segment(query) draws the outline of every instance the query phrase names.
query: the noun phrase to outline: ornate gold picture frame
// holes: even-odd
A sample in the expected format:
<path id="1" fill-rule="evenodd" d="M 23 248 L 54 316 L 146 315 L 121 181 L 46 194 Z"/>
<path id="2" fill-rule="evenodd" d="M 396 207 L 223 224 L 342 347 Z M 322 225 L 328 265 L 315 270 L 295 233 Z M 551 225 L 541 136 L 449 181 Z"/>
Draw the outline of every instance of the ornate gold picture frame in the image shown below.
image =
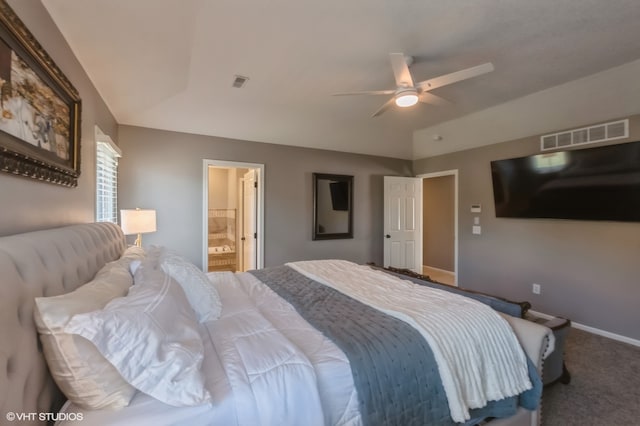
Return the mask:
<path id="1" fill-rule="evenodd" d="M 0 0 L 0 171 L 75 188 L 80 172 L 80 132 L 81 102 L 78 92 L 10 7 L 5 0 Z"/>

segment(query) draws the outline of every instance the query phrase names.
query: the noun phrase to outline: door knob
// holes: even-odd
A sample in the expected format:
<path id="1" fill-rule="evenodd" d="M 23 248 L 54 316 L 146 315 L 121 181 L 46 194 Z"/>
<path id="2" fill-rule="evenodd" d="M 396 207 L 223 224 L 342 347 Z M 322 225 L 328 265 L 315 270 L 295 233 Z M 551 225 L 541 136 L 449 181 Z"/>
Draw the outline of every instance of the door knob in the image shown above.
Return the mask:
<path id="1" fill-rule="evenodd" d="M 386 238 L 388 239 L 392 237 L 388 234 L 386 234 L 385 237 Z"/>

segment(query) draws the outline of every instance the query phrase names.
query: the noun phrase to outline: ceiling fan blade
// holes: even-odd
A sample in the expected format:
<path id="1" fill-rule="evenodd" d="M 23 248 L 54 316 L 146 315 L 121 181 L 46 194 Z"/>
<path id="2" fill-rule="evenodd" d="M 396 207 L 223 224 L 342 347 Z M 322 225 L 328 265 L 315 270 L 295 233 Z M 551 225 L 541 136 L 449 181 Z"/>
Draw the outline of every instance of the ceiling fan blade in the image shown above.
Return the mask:
<path id="1" fill-rule="evenodd" d="M 372 118 L 380 115 L 390 108 L 392 106 L 395 104 L 395 97 L 392 97 L 375 112 L 372 116 Z"/>
<path id="2" fill-rule="evenodd" d="M 394 94 L 396 90 L 380 90 L 376 91 L 357 91 L 349 92 L 335 93 L 331 95 L 335 96 L 359 95 L 385 95 Z"/>
<path id="3" fill-rule="evenodd" d="M 426 104 L 430 104 L 439 106 L 443 106 L 452 105 L 452 102 L 440 97 L 428 92 L 422 92 L 419 96 L 419 101 Z"/>
<path id="4" fill-rule="evenodd" d="M 480 65 L 437 77 L 416 84 L 424 91 L 428 91 L 447 85 L 484 74 L 493 71 L 494 67 L 492 63 L 486 63 Z"/>
<path id="5" fill-rule="evenodd" d="M 409 70 L 405 56 L 403 53 L 391 53 L 390 56 L 391 63 L 397 86 L 400 87 L 414 87 L 413 79 Z"/>

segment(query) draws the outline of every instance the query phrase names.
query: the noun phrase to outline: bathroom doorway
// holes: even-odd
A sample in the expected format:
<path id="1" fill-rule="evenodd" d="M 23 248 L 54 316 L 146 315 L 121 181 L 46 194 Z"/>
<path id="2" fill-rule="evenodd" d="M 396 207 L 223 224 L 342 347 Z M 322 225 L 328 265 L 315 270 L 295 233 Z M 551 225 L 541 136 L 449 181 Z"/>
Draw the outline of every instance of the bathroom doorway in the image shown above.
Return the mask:
<path id="1" fill-rule="evenodd" d="M 204 160 L 204 237 L 203 264 L 208 272 L 217 271 L 228 271 L 235 272 L 263 268 L 263 249 L 263 191 L 264 165 L 258 164 L 211 160 Z"/>

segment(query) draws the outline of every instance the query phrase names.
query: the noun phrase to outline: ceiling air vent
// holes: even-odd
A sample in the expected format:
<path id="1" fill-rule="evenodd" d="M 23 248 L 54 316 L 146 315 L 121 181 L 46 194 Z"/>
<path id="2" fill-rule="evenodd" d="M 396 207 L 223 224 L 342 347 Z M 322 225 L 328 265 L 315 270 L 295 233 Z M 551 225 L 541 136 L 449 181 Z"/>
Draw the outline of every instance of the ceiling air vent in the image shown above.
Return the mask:
<path id="1" fill-rule="evenodd" d="M 232 82 L 232 87 L 237 88 L 242 88 L 248 80 L 250 78 L 243 76 L 237 75 L 233 76 L 235 77 L 233 83 Z"/>
<path id="2" fill-rule="evenodd" d="M 584 128 L 575 129 L 552 134 L 544 135 L 540 137 L 541 147 L 542 151 L 550 150 L 591 143 L 601 142 L 624 138 L 628 138 L 628 119 L 601 124 Z"/>

